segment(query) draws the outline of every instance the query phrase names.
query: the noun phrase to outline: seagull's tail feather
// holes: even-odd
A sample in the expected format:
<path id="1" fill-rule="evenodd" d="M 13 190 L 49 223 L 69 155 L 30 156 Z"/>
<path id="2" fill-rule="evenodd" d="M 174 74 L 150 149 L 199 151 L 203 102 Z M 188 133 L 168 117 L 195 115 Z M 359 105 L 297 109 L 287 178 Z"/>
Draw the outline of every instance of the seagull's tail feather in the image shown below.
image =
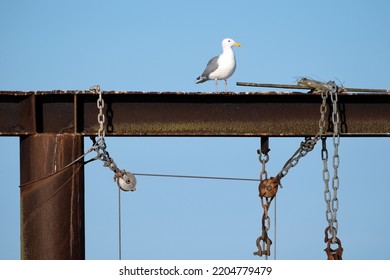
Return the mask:
<path id="1" fill-rule="evenodd" d="M 195 83 L 198 84 L 198 83 L 202 83 L 208 80 L 208 78 L 203 76 L 200 76 L 196 78 Z"/>

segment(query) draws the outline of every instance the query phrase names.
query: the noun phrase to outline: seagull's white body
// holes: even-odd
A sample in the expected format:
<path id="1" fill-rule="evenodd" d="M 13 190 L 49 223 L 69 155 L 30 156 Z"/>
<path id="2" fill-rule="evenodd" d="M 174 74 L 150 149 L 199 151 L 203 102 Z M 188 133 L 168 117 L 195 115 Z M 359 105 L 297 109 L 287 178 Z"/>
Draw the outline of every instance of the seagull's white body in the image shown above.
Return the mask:
<path id="1" fill-rule="evenodd" d="M 208 78 L 211 80 L 226 80 L 233 75 L 234 72 L 236 68 L 236 62 L 234 53 L 231 47 L 224 47 L 223 50 L 222 54 L 218 56 L 218 61 L 217 59 L 218 67 L 214 72 L 213 72 L 209 74 Z"/>
<path id="2" fill-rule="evenodd" d="M 225 80 L 225 87 L 227 84 L 227 79 L 232 76 L 236 68 L 236 62 L 234 53 L 232 47 L 235 46 L 240 46 L 240 44 L 229 38 L 227 38 L 222 41 L 222 53 L 218 56 L 212 58 L 208 63 L 203 73 L 196 79 L 196 83 L 202 83 L 208 80 L 215 80 L 216 84 L 218 80 Z"/>

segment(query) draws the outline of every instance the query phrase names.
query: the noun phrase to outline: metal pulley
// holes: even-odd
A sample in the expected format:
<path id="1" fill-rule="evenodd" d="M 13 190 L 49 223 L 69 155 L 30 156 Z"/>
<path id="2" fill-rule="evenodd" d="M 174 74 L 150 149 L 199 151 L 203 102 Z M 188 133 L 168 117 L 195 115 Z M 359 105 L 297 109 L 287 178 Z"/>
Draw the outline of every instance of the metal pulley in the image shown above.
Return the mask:
<path id="1" fill-rule="evenodd" d="M 125 172 L 125 170 L 122 170 L 118 173 L 121 173 L 114 176 L 114 181 L 116 178 L 118 186 L 124 191 L 135 191 L 136 189 L 136 177 L 130 172 Z"/>
<path id="2" fill-rule="evenodd" d="M 260 197 L 271 198 L 275 196 L 278 190 L 279 181 L 275 178 L 271 177 L 270 179 L 266 179 L 261 181 L 259 185 L 259 195 Z"/>

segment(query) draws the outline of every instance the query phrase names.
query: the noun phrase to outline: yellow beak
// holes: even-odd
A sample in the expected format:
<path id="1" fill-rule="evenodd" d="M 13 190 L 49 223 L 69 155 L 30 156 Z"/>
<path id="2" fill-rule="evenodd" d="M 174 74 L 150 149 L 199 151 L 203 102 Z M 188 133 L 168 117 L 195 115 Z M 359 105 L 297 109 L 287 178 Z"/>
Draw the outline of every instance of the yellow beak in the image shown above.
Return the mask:
<path id="1" fill-rule="evenodd" d="M 236 42 L 235 41 L 234 46 L 240 47 L 242 45 L 240 43 Z"/>

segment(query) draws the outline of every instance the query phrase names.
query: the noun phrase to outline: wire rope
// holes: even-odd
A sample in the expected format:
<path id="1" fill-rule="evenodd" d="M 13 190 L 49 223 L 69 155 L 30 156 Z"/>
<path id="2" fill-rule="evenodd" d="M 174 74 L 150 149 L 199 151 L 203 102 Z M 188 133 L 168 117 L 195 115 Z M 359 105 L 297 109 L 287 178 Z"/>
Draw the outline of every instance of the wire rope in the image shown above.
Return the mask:
<path id="1" fill-rule="evenodd" d="M 254 181 L 258 182 L 260 181 L 259 179 L 247 178 L 227 177 L 206 176 L 184 175 L 164 174 L 142 173 L 132 173 L 136 176 L 140 176 L 157 177 L 177 178 L 190 179 L 198 179 L 217 180 L 221 180 L 240 181 Z"/>

